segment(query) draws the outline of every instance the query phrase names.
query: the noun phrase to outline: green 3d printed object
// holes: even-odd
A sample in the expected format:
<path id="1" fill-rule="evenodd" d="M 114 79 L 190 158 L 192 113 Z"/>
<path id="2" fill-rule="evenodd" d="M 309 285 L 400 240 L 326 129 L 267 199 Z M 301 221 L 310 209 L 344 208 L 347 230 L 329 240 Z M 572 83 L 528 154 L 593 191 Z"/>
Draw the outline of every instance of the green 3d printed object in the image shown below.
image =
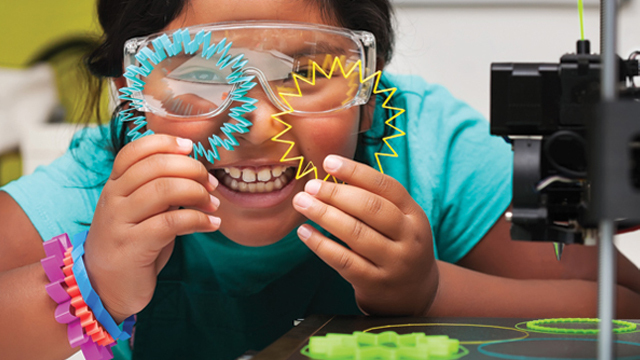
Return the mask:
<path id="1" fill-rule="evenodd" d="M 360 332 L 350 334 L 340 334 L 330 333 L 325 336 L 312 336 L 309 340 L 309 344 L 300 352 L 304 355 L 314 359 L 332 360 L 343 359 L 374 360 L 408 360 L 431 359 L 457 359 L 467 354 L 468 350 L 460 345 L 458 340 L 452 339 L 445 335 L 434 335 L 428 336 L 423 333 L 416 333 L 400 335 L 392 331 L 388 331 L 377 334 Z"/>

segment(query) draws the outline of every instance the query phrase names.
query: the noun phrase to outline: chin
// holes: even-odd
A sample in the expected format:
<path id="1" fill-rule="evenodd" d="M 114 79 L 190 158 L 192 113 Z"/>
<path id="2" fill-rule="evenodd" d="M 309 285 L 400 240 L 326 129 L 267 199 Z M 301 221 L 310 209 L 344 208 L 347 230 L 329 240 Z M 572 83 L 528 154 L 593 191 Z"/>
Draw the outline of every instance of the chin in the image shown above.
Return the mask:
<path id="1" fill-rule="evenodd" d="M 240 245 L 254 247 L 267 246 L 278 242 L 306 221 L 307 219 L 296 213 L 298 215 L 294 221 L 276 221 L 272 220 L 265 224 L 257 224 L 253 221 L 247 221 L 246 223 L 232 224 L 228 224 L 231 226 L 224 226 L 225 221 L 223 220 L 219 231 L 229 239 L 234 242 Z"/>

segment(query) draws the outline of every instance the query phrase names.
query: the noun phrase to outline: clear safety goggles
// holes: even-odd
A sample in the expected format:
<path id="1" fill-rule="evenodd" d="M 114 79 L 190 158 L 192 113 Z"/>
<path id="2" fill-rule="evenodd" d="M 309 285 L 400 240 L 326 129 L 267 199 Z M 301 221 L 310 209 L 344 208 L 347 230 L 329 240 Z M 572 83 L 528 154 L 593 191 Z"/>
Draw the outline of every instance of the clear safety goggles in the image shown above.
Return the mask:
<path id="1" fill-rule="evenodd" d="M 121 98 L 133 101 L 137 109 L 167 117 L 188 118 L 213 117 L 226 111 L 234 101 L 250 96 L 249 90 L 259 83 L 270 102 L 278 109 L 298 115 L 317 115 L 337 111 L 366 103 L 370 98 L 373 81 L 370 77 L 375 71 L 376 61 L 375 37 L 371 33 L 315 24 L 266 21 L 244 21 L 204 25 L 132 39 L 126 41 L 124 62 L 127 87 L 121 90 Z"/>

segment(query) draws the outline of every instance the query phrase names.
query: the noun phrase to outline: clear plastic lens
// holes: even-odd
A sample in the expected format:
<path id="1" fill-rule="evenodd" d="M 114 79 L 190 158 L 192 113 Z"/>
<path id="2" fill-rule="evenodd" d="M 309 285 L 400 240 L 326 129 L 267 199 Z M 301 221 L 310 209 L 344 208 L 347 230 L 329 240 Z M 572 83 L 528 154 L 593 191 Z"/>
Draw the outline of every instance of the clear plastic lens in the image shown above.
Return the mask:
<path id="1" fill-rule="evenodd" d="M 353 104 L 361 89 L 361 72 L 365 71 L 365 54 L 361 44 L 348 34 L 331 31 L 311 29 L 246 27 L 227 30 L 210 30 L 210 45 L 224 41 L 231 44 L 228 53 L 218 54 L 208 57 L 203 45 L 191 54 L 182 53 L 167 58 L 158 63 L 147 77 L 141 78 L 145 83 L 142 95 L 148 108 L 154 112 L 181 117 L 214 116 L 226 109 L 233 102 L 232 95 L 235 88 L 231 80 L 236 71 L 256 76 L 255 81 L 263 85 L 252 90 L 245 96 L 252 97 L 252 91 L 264 91 L 277 108 L 295 112 L 320 113 L 341 109 Z M 244 64 L 225 65 L 225 56 L 235 57 L 242 54 Z M 147 46 L 153 51 L 152 39 L 147 39 Z"/>
<path id="2" fill-rule="evenodd" d="M 231 72 L 226 69 L 220 69 L 214 65 L 217 59 L 205 59 L 198 53 L 193 55 L 179 55 L 167 58 L 154 67 L 149 76 L 141 78 L 145 83 L 143 94 L 148 107 L 153 111 L 181 117 L 207 116 L 214 113 L 229 102 L 229 95 L 234 87 L 225 79 Z"/>
<path id="3" fill-rule="evenodd" d="M 355 99 L 360 89 L 360 69 L 353 60 L 331 54 L 324 54 L 325 59 L 321 61 L 319 59 L 309 60 L 307 65 L 292 72 L 289 78 L 283 81 L 271 81 L 272 91 L 278 94 L 289 110 L 311 113 L 320 113 L 345 107 Z"/>

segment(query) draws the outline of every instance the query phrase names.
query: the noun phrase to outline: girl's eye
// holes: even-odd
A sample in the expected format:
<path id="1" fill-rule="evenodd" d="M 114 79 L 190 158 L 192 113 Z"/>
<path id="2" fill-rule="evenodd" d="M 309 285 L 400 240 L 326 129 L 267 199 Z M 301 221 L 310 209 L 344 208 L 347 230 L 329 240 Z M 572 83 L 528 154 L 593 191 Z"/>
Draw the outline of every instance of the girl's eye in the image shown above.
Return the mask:
<path id="1" fill-rule="evenodd" d="M 300 68 L 295 71 L 295 74 L 306 79 L 309 79 L 311 75 L 310 70 L 307 68 Z M 289 77 L 292 79 L 293 73 L 290 73 Z"/>
<path id="2" fill-rule="evenodd" d="M 191 68 L 183 69 L 179 68 L 171 72 L 167 77 L 177 80 L 201 83 L 213 84 L 222 83 L 227 83 L 222 75 L 211 69 L 199 68 Z"/>

